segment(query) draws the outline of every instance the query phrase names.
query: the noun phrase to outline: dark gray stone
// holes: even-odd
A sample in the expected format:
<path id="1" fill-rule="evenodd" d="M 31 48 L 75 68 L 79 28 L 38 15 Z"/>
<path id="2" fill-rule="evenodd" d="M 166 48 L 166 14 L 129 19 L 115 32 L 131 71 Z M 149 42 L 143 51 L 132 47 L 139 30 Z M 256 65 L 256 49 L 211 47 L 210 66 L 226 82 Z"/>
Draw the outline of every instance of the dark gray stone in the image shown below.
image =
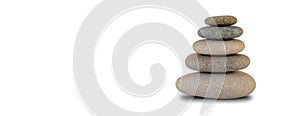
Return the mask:
<path id="1" fill-rule="evenodd" d="M 235 26 L 220 27 L 216 27 L 208 26 L 206 27 L 200 28 L 198 32 L 199 36 L 205 38 L 210 39 L 221 40 L 225 39 L 223 40 L 233 39 L 239 37 L 243 34 L 243 32 L 242 28 Z"/>

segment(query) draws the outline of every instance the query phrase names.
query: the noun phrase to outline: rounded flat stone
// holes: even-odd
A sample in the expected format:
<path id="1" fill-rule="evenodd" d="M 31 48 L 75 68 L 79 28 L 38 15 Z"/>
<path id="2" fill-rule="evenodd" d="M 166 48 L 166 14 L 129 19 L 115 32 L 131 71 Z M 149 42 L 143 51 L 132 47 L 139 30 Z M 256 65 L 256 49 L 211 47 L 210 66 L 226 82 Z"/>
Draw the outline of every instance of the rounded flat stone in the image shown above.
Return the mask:
<path id="1" fill-rule="evenodd" d="M 206 18 L 205 22 L 207 25 L 216 26 L 228 26 L 233 25 L 237 23 L 237 18 L 233 16 L 212 16 L 214 17 L 210 17 Z"/>
<path id="2" fill-rule="evenodd" d="M 242 51 L 245 47 L 245 45 L 242 41 L 235 39 L 233 40 L 223 41 L 205 40 L 201 40 L 197 41 L 193 44 L 193 48 L 196 53 L 206 55 L 226 55 L 237 54 L 237 53 Z"/>
<path id="3" fill-rule="evenodd" d="M 240 54 L 225 56 L 212 56 L 202 55 L 194 53 L 188 56 L 185 61 L 186 66 L 191 69 L 194 70 L 202 72 L 228 72 L 237 71 L 246 68 L 250 63 L 250 58 L 245 55 Z"/>
<path id="4" fill-rule="evenodd" d="M 220 27 L 206 26 L 208 27 L 203 27 L 199 29 L 198 34 L 201 37 L 209 39 L 221 40 L 225 39 L 223 40 L 233 39 L 239 37 L 243 34 L 243 32 L 242 28 L 236 26 L 232 26 Z"/>
<path id="5" fill-rule="evenodd" d="M 179 91 L 188 95 L 201 97 L 213 99 L 232 99 L 244 97 L 249 95 L 253 92 L 256 87 L 256 83 L 254 79 L 248 74 L 240 71 L 235 71 L 237 72 L 234 72 L 223 74 L 198 73 L 200 72 L 190 74 L 183 76 L 177 80 L 176 85 L 176 86 Z"/>

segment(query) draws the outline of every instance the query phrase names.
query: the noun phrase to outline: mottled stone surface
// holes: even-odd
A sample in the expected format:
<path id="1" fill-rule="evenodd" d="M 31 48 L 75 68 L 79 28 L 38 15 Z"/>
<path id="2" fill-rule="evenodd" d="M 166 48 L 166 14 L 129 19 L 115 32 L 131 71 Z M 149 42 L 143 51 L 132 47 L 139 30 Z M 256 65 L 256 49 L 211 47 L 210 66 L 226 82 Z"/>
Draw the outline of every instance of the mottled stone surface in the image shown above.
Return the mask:
<path id="1" fill-rule="evenodd" d="M 237 72 L 233 72 L 224 74 L 219 74 L 199 73 L 200 72 L 190 74 L 183 76 L 177 80 L 176 85 L 176 86 L 179 91 L 188 95 L 201 97 L 215 99 L 233 99 L 247 96 L 253 92 L 256 87 L 256 83 L 254 79 L 249 75 L 245 73 L 240 71 L 235 71 Z"/>
<path id="2" fill-rule="evenodd" d="M 224 55 L 237 54 L 237 53 L 242 51 L 245 47 L 245 45 L 242 41 L 234 39 L 235 40 L 221 41 L 205 40 L 201 40 L 197 41 L 193 44 L 193 48 L 196 53 L 206 55 Z"/>
<path id="3" fill-rule="evenodd" d="M 203 27 L 199 29 L 198 33 L 200 37 L 206 38 L 209 39 L 221 40 L 225 39 L 223 40 L 233 39 L 239 37 L 243 34 L 243 32 L 242 28 L 235 26 L 220 27 L 216 27 L 208 26 L 207 27 Z"/>
<path id="4" fill-rule="evenodd" d="M 240 54 L 225 56 L 210 56 L 197 54 L 193 53 L 195 54 L 192 54 L 187 57 L 185 62 L 187 67 L 193 70 L 199 71 L 202 72 L 226 72 L 237 71 L 246 68 L 250 64 L 250 60 L 247 56 Z"/>
<path id="5" fill-rule="evenodd" d="M 214 16 L 212 17 L 208 17 L 205 21 L 205 22 L 207 25 L 216 26 L 228 26 L 233 25 L 237 23 L 237 18 L 233 16 Z"/>

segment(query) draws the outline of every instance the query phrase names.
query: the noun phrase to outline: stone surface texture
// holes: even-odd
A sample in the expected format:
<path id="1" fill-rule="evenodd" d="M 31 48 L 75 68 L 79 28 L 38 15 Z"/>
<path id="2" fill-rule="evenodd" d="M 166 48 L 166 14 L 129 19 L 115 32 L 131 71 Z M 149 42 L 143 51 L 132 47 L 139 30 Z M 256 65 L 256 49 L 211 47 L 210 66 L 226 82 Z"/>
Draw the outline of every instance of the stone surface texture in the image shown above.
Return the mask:
<path id="1" fill-rule="evenodd" d="M 197 41 L 193 44 L 193 48 L 196 53 L 206 55 L 226 55 L 237 54 L 237 53 L 242 51 L 245 47 L 245 45 L 242 41 L 235 39 L 233 40 L 223 41 L 205 40 L 201 40 Z"/>
<path id="2" fill-rule="evenodd" d="M 247 96 L 253 92 L 253 91 L 256 87 L 256 83 L 254 79 L 248 74 L 240 71 L 224 74 L 220 74 L 200 73 L 198 72 L 186 75 L 179 78 L 176 83 L 176 86 L 179 91 L 188 95 L 202 97 L 214 99 L 232 99 L 239 98 Z M 207 90 L 209 90 L 208 94 Z"/>
<path id="3" fill-rule="evenodd" d="M 199 36 L 207 39 L 220 40 L 228 40 L 233 39 L 239 37 L 243 34 L 243 32 L 242 28 L 236 26 L 232 26 L 220 27 L 206 26 L 208 27 L 203 27 L 199 29 L 198 34 Z"/>
<path id="4" fill-rule="evenodd" d="M 205 21 L 206 24 L 212 26 L 228 26 L 233 25 L 237 23 L 237 18 L 233 16 L 216 16 L 212 17 L 208 17 Z"/>
<path id="5" fill-rule="evenodd" d="M 202 72 L 228 72 L 237 71 L 246 68 L 250 63 L 250 58 L 245 55 L 240 54 L 225 56 L 210 56 L 197 54 L 193 53 L 187 57 L 185 63 L 187 67 L 193 70 L 199 71 Z"/>

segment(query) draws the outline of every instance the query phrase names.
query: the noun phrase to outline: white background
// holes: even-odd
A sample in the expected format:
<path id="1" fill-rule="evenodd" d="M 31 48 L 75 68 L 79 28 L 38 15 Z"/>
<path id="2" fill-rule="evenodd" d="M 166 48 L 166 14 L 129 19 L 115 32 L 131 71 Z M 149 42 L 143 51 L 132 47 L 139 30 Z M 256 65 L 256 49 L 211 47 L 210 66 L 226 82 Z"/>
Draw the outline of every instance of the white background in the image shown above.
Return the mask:
<path id="1" fill-rule="evenodd" d="M 72 57 L 74 44 L 77 33 L 83 20 L 88 14 L 102 0 L 0 0 L 0 116 L 19 116 L 23 115 L 38 116 L 89 116 L 91 115 L 82 103 L 77 93 L 72 70 Z M 223 115 L 238 116 L 242 115 L 246 116 L 261 115 L 300 115 L 297 107 L 300 102 L 300 83 L 299 71 L 300 62 L 298 36 L 299 32 L 300 8 L 296 0 L 247 0 L 198 0 L 201 5 L 212 15 L 222 15 L 227 14 L 236 16 L 239 20 L 237 25 L 243 27 L 245 33 L 241 38 L 246 44 L 246 48 L 242 53 L 249 56 L 252 61 L 250 66 L 244 71 L 252 75 L 257 80 L 257 88 L 252 94 L 252 99 L 232 101 L 220 101 L 209 114 L 209 116 L 218 116 Z M 190 107 L 189 112 L 198 112 L 199 107 Z M 197 114 L 191 113 L 192 116 Z"/>

